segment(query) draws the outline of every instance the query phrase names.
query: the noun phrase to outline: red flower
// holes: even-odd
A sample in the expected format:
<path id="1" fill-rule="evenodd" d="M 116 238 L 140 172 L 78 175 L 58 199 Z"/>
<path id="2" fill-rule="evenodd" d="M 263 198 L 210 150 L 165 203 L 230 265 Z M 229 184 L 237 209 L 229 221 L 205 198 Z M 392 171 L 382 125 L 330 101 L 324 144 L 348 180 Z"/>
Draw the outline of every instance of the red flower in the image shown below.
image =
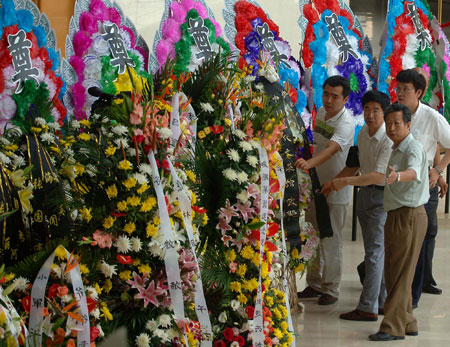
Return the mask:
<path id="1" fill-rule="evenodd" d="M 144 136 L 142 135 L 136 135 L 132 137 L 132 141 L 138 143 L 136 144 L 140 144 L 144 139 Z"/>
<path id="2" fill-rule="evenodd" d="M 163 160 L 162 164 L 162 168 L 168 173 L 170 172 L 170 168 L 169 163 L 167 160 Z"/>
<path id="3" fill-rule="evenodd" d="M 169 200 L 167 196 L 165 196 L 165 200 L 169 215 L 170 215 L 171 211 L 171 206 L 169 202 Z"/>
<path id="4" fill-rule="evenodd" d="M 115 217 L 121 217 L 126 216 L 126 213 L 122 212 L 112 212 L 111 215 Z"/>
<path id="5" fill-rule="evenodd" d="M 240 347 L 244 346 L 245 344 L 245 339 L 240 335 L 237 336 L 232 340 L 238 342 Z"/>
<path id="6" fill-rule="evenodd" d="M 91 342 L 95 341 L 100 334 L 100 330 L 95 326 L 91 326 L 90 329 L 90 340 Z"/>
<path id="7" fill-rule="evenodd" d="M 132 263 L 133 263 L 134 260 L 130 257 L 132 256 L 127 256 L 119 254 L 116 257 L 117 259 L 121 264 L 128 265 Z"/>
<path id="8" fill-rule="evenodd" d="M 58 293 L 58 290 L 60 286 L 58 283 L 54 283 L 56 284 L 51 285 L 48 291 L 48 298 L 51 299 Z"/>
<path id="9" fill-rule="evenodd" d="M 235 336 L 233 331 L 232 328 L 228 327 L 224 330 L 223 335 L 226 340 L 231 342 Z"/>
<path id="10" fill-rule="evenodd" d="M 249 319 L 253 319 L 254 315 L 255 308 L 252 306 L 247 306 L 245 309 L 245 310 L 247 314 Z"/>
<path id="11" fill-rule="evenodd" d="M 193 207 L 192 205 L 192 208 L 196 213 L 201 214 L 206 213 L 207 211 L 206 209 L 202 208 L 199 207 L 194 205 Z"/>
<path id="12" fill-rule="evenodd" d="M 25 297 L 22 300 L 22 305 L 25 311 L 28 313 L 30 312 L 31 304 L 31 298 L 29 295 Z"/>
<path id="13" fill-rule="evenodd" d="M 226 345 L 224 341 L 220 340 L 219 341 L 215 341 L 214 343 L 214 347 L 226 347 Z"/>
<path id="14" fill-rule="evenodd" d="M 224 131 L 224 127 L 223 126 L 219 126 L 215 125 L 214 126 L 210 126 L 210 130 L 215 134 L 219 134 L 223 132 Z"/>

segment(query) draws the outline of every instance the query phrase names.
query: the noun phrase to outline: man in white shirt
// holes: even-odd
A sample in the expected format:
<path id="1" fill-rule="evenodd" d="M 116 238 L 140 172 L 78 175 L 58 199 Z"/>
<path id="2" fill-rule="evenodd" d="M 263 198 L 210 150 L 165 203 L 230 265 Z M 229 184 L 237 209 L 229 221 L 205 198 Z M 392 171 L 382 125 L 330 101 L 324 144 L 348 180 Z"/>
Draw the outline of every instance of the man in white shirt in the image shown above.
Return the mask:
<path id="1" fill-rule="evenodd" d="M 450 126 L 444 117 L 435 110 L 421 102 L 420 99 L 426 87 L 426 80 L 422 75 L 413 69 L 400 71 L 396 77 L 397 83 L 397 91 L 398 102 L 408 107 L 412 114 L 411 127 L 411 132 L 415 138 L 423 144 L 427 154 L 427 165 L 429 169 L 430 199 L 425 206 L 428 218 L 428 224 L 427 231 L 417 266 L 412 290 L 413 294 L 413 308 L 417 307 L 418 302 L 422 291 L 427 293 L 436 294 L 443 292 L 437 287 L 432 275 L 432 261 L 437 231 L 437 221 L 438 187 L 437 183 L 445 183 L 442 178 L 443 171 L 450 162 Z M 446 149 L 445 155 L 439 163 L 433 166 L 438 142 Z"/>
<path id="2" fill-rule="evenodd" d="M 354 134 L 354 121 L 345 107 L 350 90 L 349 81 L 341 76 L 331 76 L 324 82 L 322 100 L 323 98 L 323 107 L 317 112 L 314 134 L 315 149 L 313 157 L 308 160 L 300 159 L 296 161 L 295 166 L 305 171 L 315 167 L 319 178 L 320 182 L 326 182 L 332 179 L 344 168 L 349 148 L 353 144 Z M 344 226 L 348 204 L 351 198 L 351 190 L 349 186 L 339 191 L 330 193 L 327 199 L 328 203 L 333 237 L 322 237 L 316 258 L 308 269 L 306 278 L 308 287 L 297 295 L 301 298 L 308 298 L 320 296 L 318 303 L 323 306 L 335 303 L 338 299 L 340 282 L 342 273 L 342 231 Z M 310 207 L 306 217 L 317 228 L 314 205 Z"/>
<path id="3" fill-rule="evenodd" d="M 355 159 L 350 153 L 345 167 L 333 180 L 323 185 L 322 192 L 327 195 L 333 191 L 338 191 L 347 186 L 361 186 L 357 204 L 357 214 L 361 226 L 365 253 L 365 276 L 363 288 L 357 308 L 349 312 L 341 314 L 340 318 L 347 320 L 368 321 L 377 321 L 379 311 L 382 312 L 386 295 L 384 280 L 384 226 L 387 215 L 383 207 L 384 185 L 384 180 L 389 158 L 392 151 L 392 142 L 386 135 L 384 120 L 384 109 L 390 105 L 390 96 L 378 91 L 369 91 L 362 97 L 362 102 L 364 113 L 365 124 L 359 133 L 357 140 L 358 155 Z"/>

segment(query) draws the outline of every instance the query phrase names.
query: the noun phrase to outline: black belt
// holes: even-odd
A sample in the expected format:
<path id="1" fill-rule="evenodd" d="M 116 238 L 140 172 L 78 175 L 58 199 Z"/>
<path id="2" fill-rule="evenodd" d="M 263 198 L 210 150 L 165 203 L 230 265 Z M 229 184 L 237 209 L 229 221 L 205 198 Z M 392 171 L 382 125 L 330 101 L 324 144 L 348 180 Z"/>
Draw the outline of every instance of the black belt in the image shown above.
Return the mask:
<path id="1" fill-rule="evenodd" d="M 373 185 L 369 185 L 366 187 L 371 188 L 373 188 L 379 190 L 384 190 L 384 186 L 382 186 L 371 184 Z"/>

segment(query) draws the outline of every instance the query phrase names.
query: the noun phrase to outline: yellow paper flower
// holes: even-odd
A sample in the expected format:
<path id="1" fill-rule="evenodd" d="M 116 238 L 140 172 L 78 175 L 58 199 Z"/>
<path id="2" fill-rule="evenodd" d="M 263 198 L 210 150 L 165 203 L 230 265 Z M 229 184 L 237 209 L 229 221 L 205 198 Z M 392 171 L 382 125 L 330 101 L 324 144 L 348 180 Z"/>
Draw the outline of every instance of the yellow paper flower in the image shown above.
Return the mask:
<path id="1" fill-rule="evenodd" d="M 90 271 L 88 267 L 84 264 L 80 264 L 80 272 L 83 274 L 88 274 Z"/>
<path id="2" fill-rule="evenodd" d="M 246 245 L 241 251 L 240 253 L 242 257 L 249 260 L 253 258 L 254 252 L 252 248 L 250 246 Z M 258 256 L 259 258 L 259 255 Z"/>
<path id="3" fill-rule="evenodd" d="M 138 269 L 140 273 L 144 274 L 148 274 L 150 275 L 152 271 L 151 267 L 147 264 L 143 264 L 139 265 Z"/>
<path id="4" fill-rule="evenodd" d="M 127 203 L 134 207 L 139 206 L 141 202 L 141 198 L 137 196 L 132 196 L 127 199 Z"/>
<path id="5" fill-rule="evenodd" d="M 147 190 L 148 190 L 149 186 L 145 183 L 143 184 L 142 184 L 140 188 L 137 191 L 137 193 L 141 195 L 142 194 Z"/>
<path id="6" fill-rule="evenodd" d="M 4 325 L 6 323 L 7 319 L 6 315 L 4 311 L 3 310 L 0 314 L 0 327 Z"/>
<path id="7" fill-rule="evenodd" d="M 80 212 L 82 219 L 89 223 L 92 218 L 91 212 L 92 208 L 87 209 L 89 208 L 84 207 L 84 208 L 80 210 Z"/>
<path id="8" fill-rule="evenodd" d="M 132 169 L 132 165 L 128 160 L 124 160 L 120 162 L 118 168 L 122 170 L 130 170 Z"/>
<path id="9" fill-rule="evenodd" d="M 90 135 L 86 133 L 83 133 L 79 135 L 79 139 L 85 141 L 89 141 L 91 139 Z"/>
<path id="10" fill-rule="evenodd" d="M 245 274 L 247 270 L 247 265 L 245 264 L 240 264 L 238 267 L 237 273 L 239 276 L 244 277 Z"/>
<path id="11" fill-rule="evenodd" d="M 132 280 L 130 279 L 132 278 L 131 271 L 123 271 L 119 273 L 119 278 L 123 280 L 124 281 Z"/>
<path id="12" fill-rule="evenodd" d="M 237 299 L 243 304 L 246 304 L 248 300 L 246 296 L 242 294 L 238 295 Z"/>
<path id="13" fill-rule="evenodd" d="M 114 155 L 116 151 L 117 148 L 113 146 L 109 146 L 105 151 L 105 153 L 108 157 Z"/>
<path id="14" fill-rule="evenodd" d="M 134 187 L 135 187 L 135 186 L 137 182 L 135 178 L 133 177 L 131 177 L 129 178 L 123 182 L 123 184 L 127 189 L 128 190 L 129 190 Z"/>
<path id="15" fill-rule="evenodd" d="M 112 227 L 116 219 L 117 218 L 111 217 L 113 216 L 108 216 L 108 217 L 104 219 L 103 226 L 106 229 L 108 229 Z"/>
<path id="16" fill-rule="evenodd" d="M 230 283 L 230 290 L 236 292 L 240 293 L 241 291 L 241 283 L 236 281 L 234 281 Z"/>
<path id="17" fill-rule="evenodd" d="M 136 227 L 134 223 L 132 222 L 130 222 L 125 225 L 123 230 L 130 235 L 136 230 Z"/>
<path id="18" fill-rule="evenodd" d="M 123 210 L 124 212 L 127 208 L 127 202 L 125 201 L 120 201 L 122 202 L 118 202 L 117 205 L 118 210 L 122 212 Z"/>
<path id="19" fill-rule="evenodd" d="M 156 235 L 158 231 L 158 228 L 154 225 L 150 223 L 148 225 L 147 223 L 146 231 L 147 237 L 152 237 Z"/>

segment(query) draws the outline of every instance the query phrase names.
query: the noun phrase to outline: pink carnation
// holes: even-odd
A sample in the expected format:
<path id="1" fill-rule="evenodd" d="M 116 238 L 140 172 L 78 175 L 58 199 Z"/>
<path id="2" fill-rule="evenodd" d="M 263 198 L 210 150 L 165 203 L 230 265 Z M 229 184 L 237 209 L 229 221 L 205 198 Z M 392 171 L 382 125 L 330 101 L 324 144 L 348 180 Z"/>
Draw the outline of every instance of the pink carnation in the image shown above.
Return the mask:
<path id="1" fill-rule="evenodd" d="M 198 15 L 204 19 L 208 17 L 208 13 L 206 9 L 201 3 L 197 1 L 194 5 L 194 9 L 200 14 Z"/>
<path id="2" fill-rule="evenodd" d="M 171 50 L 171 46 L 173 46 L 168 41 L 163 39 L 159 42 L 158 43 L 156 49 L 156 57 L 159 65 L 161 66 L 166 62 L 168 57 Z"/>
<path id="3" fill-rule="evenodd" d="M 93 238 L 96 242 L 97 240 L 97 245 L 101 248 L 107 248 L 105 247 L 111 248 L 112 244 L 112 239 L 111 235 L 105 232 L 100 230 L 96 230 L 93 235 Z"/>
<path id="4" fill-rule="evenodd" d="M 94 17 L 98 20 L 104 21 L 108 19 L 108 9 L 102 0 L 91 0 L 90 7 L 90 11 Z"/>
<path id="5" fill-rule="evenodd" d="M 92 39 L 86 33 L 82 31 L 78 31 L 74 36 L 73 40 L 73 44 L 74 50 L 76 55 L 81 56 L 85 54 L 90 46 L 92 42 Z"/>
<path id="6" fill-rule="evenodd" d="M 175 43 L 179 41 L 181 37 L 181 35 L 180 24 L 173 18 L 168 18 L 166 22 L 163 24 L 162 31 L 162 37 L 171 43 Z"/>
<path id="7" fill-rule="evenodd" d="M 87 32 L 90 35 L 98 31 L 98 27 L 96 18 L 90 13 L 89 12 L 85 12 L 81 15 L 80 20 L 80 29 Z"/>
<path id="8" fill-rule="evenodd" d="M 222 30 L 220 24 L 212 18 L 209 18 L 213 24 L 215 28 L 216 33 L 216 37 L 221 37 L 222 35 Z"/>
<path id="9" fill-rule="evenodd" d="M 194 0 L 183 0 L 181 3 L 181 4 L 184 8 L 187 11 L 185 12 L 189 12 L 193 7 L 194 9 L 194 2 L 195 4 Z"/>
<path id="10" fill-rule="evenodd" d="M 180 23 L 184 23 L 185 21 L 187 12 L 183 6 L 179 3 L 174 1 L 170 4 L 170 8 L 172 12 L 172 17 Z"/>
<path id="11" fill-rule="evenodd" d="M 85 64 L 82 58 L 77 56 L 71 56 L 70 61 L 70 63 L 75 71 L 77 75 L 79 80 L 82 81 L 84 80 L 84 74 Z"/>
<path id="12" fill-rule="evenodd" d="M 119 12 L 114 8 L 108 8 L 108 10 L 109 20 L 114 23 L 118 25 L 119 27 L 121 24 L 121 18 Z"/>

